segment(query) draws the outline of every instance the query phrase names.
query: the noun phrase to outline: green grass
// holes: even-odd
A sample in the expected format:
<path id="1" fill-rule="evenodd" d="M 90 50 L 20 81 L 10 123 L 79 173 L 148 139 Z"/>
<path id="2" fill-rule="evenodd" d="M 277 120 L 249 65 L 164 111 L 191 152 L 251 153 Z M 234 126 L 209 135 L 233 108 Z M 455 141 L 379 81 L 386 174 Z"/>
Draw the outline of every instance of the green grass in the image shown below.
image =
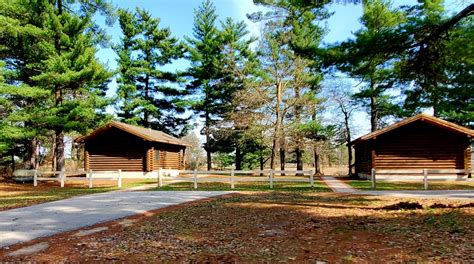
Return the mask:
<path id="1" fill-rule="evenodd" d="M 423 182 L 383 182 L 381 181 L 376 183 L 376 190 L 424 190 Z M 474 190 L 474 182 L 460 182 L 448 181 L 446 182 L 428 182 L 428 190 Z M 346 183 L 355 188 L 363 190 L 372 190 L 370 181 L 362 180 L 353 180 L 349 181 L 346 181 Z"/>
<path id="2" fill-rule="evenodd" d="M 235 188 L 233 189 L 230 188 L 230 184 L 226 183 L 198 183 L 198 187 L 197 190 L 206 191 L 228 191 L 232 190 L 237 191 L 292 191 L 301 192 L 308 191 L 329 192 L 331 191 L 326 185 L 316 179 L 314 182 L 314 189 L 310 187 L 310 183 L 290 182 L 274 182 L 274 188 L 270 190 L 268 182 L 247 182 L 235 183 Z M 182 182 L 180 183 L 175 183 L 152 189 L 158 191 L 188 191 L 195 190 L 193 187 L 193 183 Z"/>

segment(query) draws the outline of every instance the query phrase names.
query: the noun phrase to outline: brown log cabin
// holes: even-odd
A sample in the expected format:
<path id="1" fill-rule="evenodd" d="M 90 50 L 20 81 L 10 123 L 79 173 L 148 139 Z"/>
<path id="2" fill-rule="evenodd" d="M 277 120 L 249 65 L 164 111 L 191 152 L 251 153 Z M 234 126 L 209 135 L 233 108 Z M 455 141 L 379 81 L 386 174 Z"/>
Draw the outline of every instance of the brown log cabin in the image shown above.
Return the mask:
<path id="1" fill-rule="evenodd" d="M 123 171 L 144 172 L 148 172 L 160 169 L 158 168 L 181 170 L 185 168 L 185 152 L 187 144 L 179 139 L 162 132 L 119 122 L 113 121 L 94 131 L 90 134 L 76 139 L 75 142 L 80 143 L 84 143 L 84 167 L 86 171 L 114 171 L 120 169 Z"/>
<path id="2" fill-rule="evenodd" d="M 464 170 L 465 174 L 470 174 L 472 165 L 471 150 L 472 139 L 474 138 L 474 130 L 469 129 L 441 119 L 425 114 L 421 114 L 406 119 L 382 129 L 363 136 L 355 140 L 350 143 L 353 147 L 355 151 L 355 174 L 362 177 L 366 177 L 371 174 L 371 169 L 394 170 L 429 169 L 456 170 Z"/>

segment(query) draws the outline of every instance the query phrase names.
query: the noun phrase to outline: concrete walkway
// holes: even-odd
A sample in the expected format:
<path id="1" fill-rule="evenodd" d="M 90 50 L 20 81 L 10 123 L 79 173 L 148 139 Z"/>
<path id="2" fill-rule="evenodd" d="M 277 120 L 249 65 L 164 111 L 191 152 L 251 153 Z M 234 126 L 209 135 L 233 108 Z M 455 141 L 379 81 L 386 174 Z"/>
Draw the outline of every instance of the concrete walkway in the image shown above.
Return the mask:
<path id="1" fill-rule="evenodd" d="M 356 193 L 360 191 L 354 188 L 353 188 L 347 184 L 333 177 L 327 176 L 323 176 L 322 179 L 328 186 L 333 192 L 342 193 Z"/>
<path id="2" fill-rule="evenodd" d="M 124 217 L 142 213 L 148 211 L 182 203 L 225 194 L 231 192 L 203 191 L 165 191 L 161 192 L 155 191 L 116 191 L 77 197 L 20 208 L 3 211 L 0 212 L 0 248 L 17 243 L 29 241 L 36 238 L 73 230 Z"/>
<path id="3" fill-rule="evenodd" d="M 384 190 L 376 191 L 363 191 L 356 189 L 352 187 L 340 180 L 336 178 L 328 176 L 321 177 L 325 183 L 331 188 L 333 192 L 342 193 L 351 193 L 363 195 L 387 196 L 396 197 L 413 198 L 436 199 L 456 199 L 471 200 L 474 202 L 474 190 L 398 190 L 382 191 Z"/>

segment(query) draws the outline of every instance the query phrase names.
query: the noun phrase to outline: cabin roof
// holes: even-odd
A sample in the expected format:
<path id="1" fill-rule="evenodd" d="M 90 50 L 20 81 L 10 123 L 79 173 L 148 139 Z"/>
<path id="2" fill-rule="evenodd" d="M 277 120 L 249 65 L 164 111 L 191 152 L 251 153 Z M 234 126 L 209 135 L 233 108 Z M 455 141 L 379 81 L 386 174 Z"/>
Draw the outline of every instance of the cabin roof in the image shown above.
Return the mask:
<path id="1" fill-rule="evenodd" d="M 398 122 L 379 130 L 370 133 L 360 137 L 352 141 L 349 145 L 353 145 L 366 140 L 375 138 L 380 135 L 384 134 L 388 132 L 417 121 L 425 122 L 445 129 L 464 134 L 470 137 L 474 137 L 474 130 L 464 127 L 442 119 L 423 113 L 422 113 Z"/>
<path id="2" fill-rule="evenodd" d="M 111 121 L 104 126 L 99 128 L 95 130 L 90 134 L 86 136 L 78 137 L 80 138 L 75 139 L 75 142 L 83 142 L 86 140 L 95 136 L 99 133 L 108 129 L 112 127 L 119 129 L 128 133 L 136 136 L 145 140 L 153 142 L 165 143 L 169 144 L 185 146 L 189 146 L 190 145 L 182 140 L 160 131 L 142 127 L 128 124 L 116 121 Z"/>

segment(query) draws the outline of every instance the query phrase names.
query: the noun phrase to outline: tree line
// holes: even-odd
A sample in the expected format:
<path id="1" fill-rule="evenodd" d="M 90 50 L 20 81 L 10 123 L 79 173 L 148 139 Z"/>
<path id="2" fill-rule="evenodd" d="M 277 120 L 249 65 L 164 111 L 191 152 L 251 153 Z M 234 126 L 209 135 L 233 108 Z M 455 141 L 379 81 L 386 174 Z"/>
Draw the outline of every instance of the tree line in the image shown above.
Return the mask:
<path id="1" fill-rule="evenodd" d="M 335 1 L 254 0 L 255 4 L 264 6 L 266 11 L 247 14 L 249 19 L 261 27 L 259 38 L 251 36 L 245 22 L 219 18 L 212 0 L 206 0 L 195 10 L 192 36 L 179 39 L 172 34 L 171 29 L 160 25 L 160 20 L 144 9 L 129 10 L 116 8 L 106 0 L 12 0 L 0 2 L 0 163 L 14 166 L 17 160 L 26 168 L 36 168 L 49 162 L 54 170 L 64 170 L 66 156 L 65 139 L 87 133 L 114 118 L 123 122 L 159 130 L 180 137 L 187 135 L 197 120 L 202 123 L 207 169 L 218 162 L 222 166 L 235 165 L 236 169 L 265 167 L 285 169 L 285 164 L 292 161 L 301 171 L 305 163 L 313 163 L 317 170 L 321 155 L 336 150 L 351 141 L 355 110 L 362 109 L 369 114 L 372 132 L 391 122 L 431 108 L 435 115 L 465 126 L 474 127 L 473 75 L 474 61 L 474 5 L 469 5 L 458 13 L 449 14 L 441 0 L 423 0 L 413 5 L 396 8 L 387 0 L 352 1 L 345 3 L 362 5 L 361 29 L 345 41 L 338 43 L 323 43 L 324 36 L 331 30 L 325 23 L 332 16 L 327 7 Z M 117 56 L 117 69 L 112 71 L 96 58 L 99 47 L 112 47 Z M 119 24 L 122 34 L 118 43 L 111 43 L 106 30 L 94 22 L 98 16 L 104 17 L 107 25 Z M 179 60 L 187 61 L 190 67 L 180 70 L 167 70 Z M 118 89 L 113 97 L 106 97 L 107 87 L 114 79 Z M 331 121 L 325 120 L 325 115 L 330 109 L 337 113 Z M 80 156 L 80 150 L 74 147 L 69 156 Z M 114 107 L 115 115 L 106 114 L 106 107 Z M 347 146 L 347 161 L 351 164 L 352 154 Z"/>

